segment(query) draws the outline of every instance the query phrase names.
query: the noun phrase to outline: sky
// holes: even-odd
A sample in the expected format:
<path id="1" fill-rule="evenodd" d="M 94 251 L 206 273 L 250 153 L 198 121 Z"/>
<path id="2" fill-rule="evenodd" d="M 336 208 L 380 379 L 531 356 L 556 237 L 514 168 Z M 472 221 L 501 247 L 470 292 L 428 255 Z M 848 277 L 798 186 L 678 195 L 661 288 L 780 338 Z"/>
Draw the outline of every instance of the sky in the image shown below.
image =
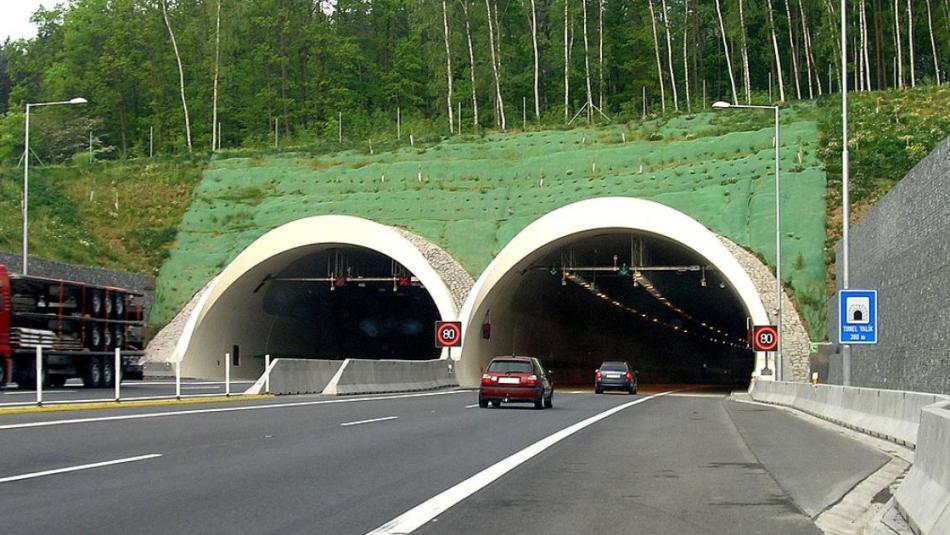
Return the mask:
<path id="1" fill-rule="evenodd" d="M 8 37 L 12 40 L 32 37 L 36 35 L 36 27 L 28 21 L 35 10 L 41 5 L 49 8 L 56 4 L 55 0 L 0 0 L 0 11 L 2 15 L 0 19 L 0 42 L 5 41 Z"/>

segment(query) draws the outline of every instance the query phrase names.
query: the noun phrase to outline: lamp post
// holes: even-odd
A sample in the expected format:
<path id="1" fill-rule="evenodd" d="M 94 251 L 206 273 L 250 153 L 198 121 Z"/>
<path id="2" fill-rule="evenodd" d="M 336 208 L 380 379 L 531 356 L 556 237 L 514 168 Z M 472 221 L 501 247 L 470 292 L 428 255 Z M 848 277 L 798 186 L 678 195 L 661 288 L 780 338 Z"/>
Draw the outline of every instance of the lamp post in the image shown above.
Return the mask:
<path id="1" fill-rule="evenodd" d="M 783 380 L 782 359 L 783 338 L 782 333 L 782 290 L 781 267 L 781 219 L 780 186 L 780 133 L 779 106 L 746 105 L 734 104 L 722 101 L 717 101 L 711 106 L 716 109 L 738 108 L 755 109 L 763 109 L 774 110 L 774 126 L 775 148 L 774 152 L 775 180 L 775 211 L 776 263 L 775 267 L 776 273 L 776 307 L 778 339 L 778 345 L 776 349 L 775 365 L 776 369 L 776 380 Z"/>
<path id="2" fill-rule="evenodd" d="M 29 168 L 30 153 L 29 140 L 30 108 L 35 107 L 57 105 L 67 105 L 86 104 L 88 100 L 78 97 L 67 101 L 61 101 L 38 103 L 27 103 L 25 113 L 24 158 L 24 180 L 22 214 L 23 221 L 22 238 L 22 271 L 23 275 L 28 275 L 28 202 Z"/>

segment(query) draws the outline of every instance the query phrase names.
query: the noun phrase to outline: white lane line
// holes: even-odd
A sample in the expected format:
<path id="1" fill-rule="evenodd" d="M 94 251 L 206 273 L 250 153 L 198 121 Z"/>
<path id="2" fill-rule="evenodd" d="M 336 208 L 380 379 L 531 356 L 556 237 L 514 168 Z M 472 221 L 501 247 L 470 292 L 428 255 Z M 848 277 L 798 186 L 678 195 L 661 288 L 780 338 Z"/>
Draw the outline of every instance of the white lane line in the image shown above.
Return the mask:
<path id="1" fill-rule="evenodd" d="M 29 479 L 58 474 L 84 470 L 114 465 L 146 460 L 161 457 L 161 454 L 148 454 L 139 456 L 76 466 L 50 470 L 0 478 L 0 483 L 5 483 Z"/>
<path id="2" fill-rule="evenodd" d="M 3 395 L 30 395 L 35 396 L 37 392 L 33 391 L 25 390 L 27 391 L 3 392 Z M 44 394 L 49 395 L 49 394 L 68 393 L 76 392 L 76 390 L 58 390 L 60 389 L 52 390 L 44 390 Z"/>
<path id="3" fill-rule="evenodd" d="M 359 402 L 366 402 L 457 394 L 470 394 L 469 390 L 453 390 L 449 391 L 357 398 L 334 399 L 302 402 L 276 403 L 272 404 L 229 407 L 133 414 L 113 416 L 32 422 L 14 424 L 0 425 L 0 430 L 6 430 L 55 426 L 60 425 L 129 420 L 146 419 L 187 415 L 276 409 Z"/>
<path id="4" fill-rule="evenodd" d="M 475 404 L 473 404 L 465 406 L 466 409 L 474 408 L 480 406 L 477 403 Z"/>
<path id="5" fill-rule="evenodd" d="M 175 381 L 141 381 L 133 380 L 131 381 L 123 381 L 121 386 L 175 386 Z M 182 384 L 195 385 L 223 385 L 226 383 L 222 381 L 184 381 L 183 379 Z M 244 380 L 232 380 L 230 384 L 251 384 L 256 381 Z"/>
<path id="6" fill-rule="evenodd" d="M 607 410 L 561 430 L 537 442 L 506 458 L 422 503 L 387 523 L 366 534 L 368 535 L 403 535 L 411 533 L 455 505 L 562 440 L 599 421 L 630 407 L 673 392 L 668 391 L 635 400 Z"/>
<path id="7" fill-rule="evenodd" d="M 391 420 L 398 419 L 398 416 L 388 416 L 390 417 L 385 417 L 363 420 L 344 423 L 339 424 L 344 427 L 348 426 L 352 426 L 371 423 Z"/>
<path id="8" fill-rule="evenodd" d="M 44 405 L 83 404 L 109 402 L 114 401 L 114 397 L 107 397 L 103 398 L 71 399 L 44 400 Z M 122 397 L 122 402 L 137 401 L 170 400 L 176 397 L 172 394 L 170 395 Z M 181 395 L 181 399 L 193 399 L 205 397 L 221 397 L 222 393 L 202 393 L 198 394 Z M 12 402 L 0 403 L 0 408 L 7 407 L 21 407 L 35 405 L 35 401 L 30 401 L 26 402 Z M 239 399 L 244 394 L 232 394 L 232 397 Z"/>

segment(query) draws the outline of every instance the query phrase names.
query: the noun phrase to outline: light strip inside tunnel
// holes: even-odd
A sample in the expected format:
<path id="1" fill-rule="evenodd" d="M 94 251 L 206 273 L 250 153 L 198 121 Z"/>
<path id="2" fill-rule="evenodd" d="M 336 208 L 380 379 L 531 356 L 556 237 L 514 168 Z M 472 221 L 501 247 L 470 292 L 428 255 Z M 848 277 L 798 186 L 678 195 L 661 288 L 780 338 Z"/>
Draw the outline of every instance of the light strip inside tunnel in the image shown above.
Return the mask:
<path id="1" fill-rule="evenodd" d="M 633 276 L 635 282 L 639 282 L 641 286 L 653 297 L 665 306 L 678 314 L 700 326 L 707 329 L 711 332 L 729 339 L 737 339 L 736 337 L 711 324 L 698 320 L 682 309 L 671 302 L 660 292 L 652 282 L 640 273 L 636 271 Z"/>
<path id="2" fill-rule="evenodd" d="M 715 337 L 711 337 L 668 323 L 622 303 L 594 287 L 580 276 L 565 272 L 563 275 L 564 279 L 576 284 L 595 296 L 610 304 L 628 312 L 642 319 L 668 328 L 675 331 L 699 337 L 707 341 L 742 349 L 749 349 L 748 344 L 743 345 L 735 343 L 729 340 L 722 339 Z"/>

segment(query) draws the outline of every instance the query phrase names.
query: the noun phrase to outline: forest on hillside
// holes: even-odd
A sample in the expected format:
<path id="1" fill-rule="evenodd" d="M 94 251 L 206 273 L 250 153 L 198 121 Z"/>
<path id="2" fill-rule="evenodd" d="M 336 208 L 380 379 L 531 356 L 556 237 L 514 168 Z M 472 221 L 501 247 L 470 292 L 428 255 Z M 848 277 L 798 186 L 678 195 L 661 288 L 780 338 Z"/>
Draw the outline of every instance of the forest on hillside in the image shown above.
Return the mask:
<path id="1" fill-rule="evenodd" d="M 0 161 L 13 165 L 22 154 L 24 104 L 82 96 L 89 105 L 49 108 L 30 117 L 38 134 L 31 140 L 39 158 L 60 162 L 88 149 L 100 158 L 135 157 L 155 153 L 185 153 L 272 143 L 276 128 L 283 139 L 336 141 L 342 128 L 344 138 L 425 134 L 559 125 L 694 110 L 715 100 L 764 103 L 817 98 L 840 89 L 840 6 L 834 0 L 71 0 L 33 14 L 39 30 L 34 39 L 4 42 L 0 48 Z M 858 91 L 945 83 L 950 65 L 950 0 L 848 0 L 848 84 Z"/>

